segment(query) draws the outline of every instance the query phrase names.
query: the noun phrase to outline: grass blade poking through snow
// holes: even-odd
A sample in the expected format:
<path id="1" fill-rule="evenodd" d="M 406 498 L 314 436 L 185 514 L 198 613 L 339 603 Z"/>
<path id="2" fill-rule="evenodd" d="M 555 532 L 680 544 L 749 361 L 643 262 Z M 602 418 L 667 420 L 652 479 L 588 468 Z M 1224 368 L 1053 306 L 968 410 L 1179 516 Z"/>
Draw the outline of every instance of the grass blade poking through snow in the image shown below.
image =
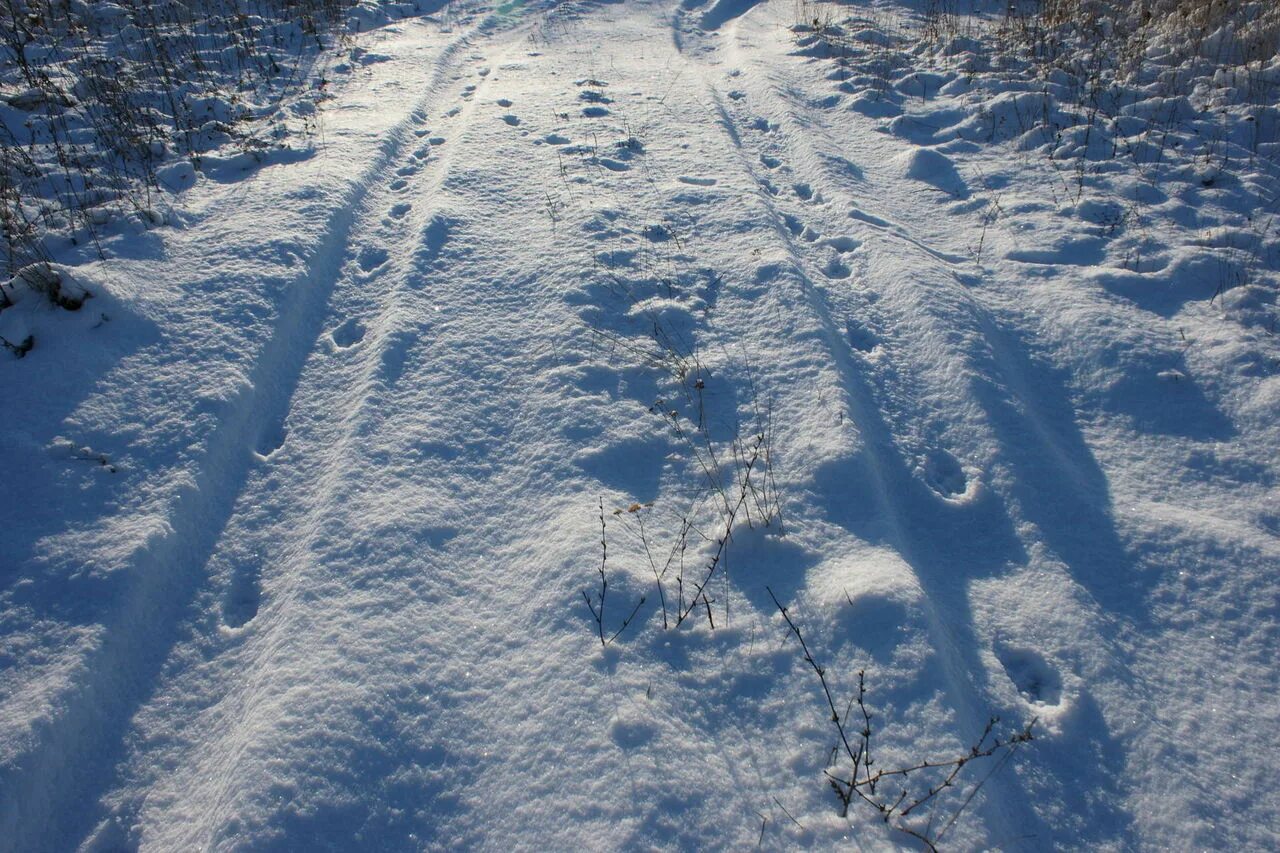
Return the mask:
<path id="1" fill-rule="evenodd" d="M 607 568 L 607 547 L 606 524 L 602 497 L 599 502 L 599 517 L 601 529 L 601 561 L 598 571 L 600 582 L 600 588 L 594 603 L 588 591 L 583 590 L 582 594 L 597 626 L 597 632 L 602 648 L 607 648 L 629 625 L 646 601 L 646 597 L 642 595 L 630 613 L 610 636 L 605 637 L 605 606 L 608 589 Z"/>

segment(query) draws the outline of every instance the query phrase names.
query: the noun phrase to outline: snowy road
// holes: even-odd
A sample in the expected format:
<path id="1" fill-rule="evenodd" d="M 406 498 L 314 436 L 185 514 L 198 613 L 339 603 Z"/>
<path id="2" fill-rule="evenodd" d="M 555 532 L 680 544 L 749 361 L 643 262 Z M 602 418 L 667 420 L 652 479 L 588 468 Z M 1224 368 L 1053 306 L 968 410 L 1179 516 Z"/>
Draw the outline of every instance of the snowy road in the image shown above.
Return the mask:
<path id="1" fill-rule="evenodd" d="M 32 492 L 4 497 L 6 518 L 32 503 L 66 511 L 15 525 L 2 602 L 7 647 L 0 690 L 0 850 L 820 848 L 905 841 L 856 808 L 843 820 L 822 774 L 833 742 L 817 688 L 765 587 L 797 613 L 844 698 L 864 667 L 886 764 L 966 749 L 992 713 L 1041 735 L 989 781 L 945 837 L 947 848 L 1266 847 L 1276 842 L 1276 671 L 1275 386 L 1224 375 L 1179 385 L 1155 378 L 1167 366 L 1193 374 L 1222 350 L 1186 351 L 1174 330 L 1230 338 L 1220 319 L 1145 313 L 1091 285 L 1045 215 L 1034 228 L 985 231 L 980 188 L 953 159 L 847 107 L 841 79 L 796 47 L 790 3 L 724 0 L 698 9 L 663 2 L 521 8 L 404 22 L 362 37 L 365 63 L 333 86 L 317 157 L 192 191 L 182 227 L 150 233 L 131 254 L 100 268 L 118 337 L 34 409 L 23 447 L 4 456 Z M 648 545 L 666 550 L 700 480 L 688 446 L 650 406 L 679 397 L 671 365 L 699 363 L 698 421 L 722 452 L 767 412 L 782 523 L 739 527 L 703 619 L 664 632 L 634 519 L 646 516 Z M 637 618 L 603 654 L 583 594 L 598 584 L 601 497 L 609 523 L 613 628 L 646 590 Z M 45 449 L 57 434 L 110 456 L 118 473 L 70 463 Z"/>

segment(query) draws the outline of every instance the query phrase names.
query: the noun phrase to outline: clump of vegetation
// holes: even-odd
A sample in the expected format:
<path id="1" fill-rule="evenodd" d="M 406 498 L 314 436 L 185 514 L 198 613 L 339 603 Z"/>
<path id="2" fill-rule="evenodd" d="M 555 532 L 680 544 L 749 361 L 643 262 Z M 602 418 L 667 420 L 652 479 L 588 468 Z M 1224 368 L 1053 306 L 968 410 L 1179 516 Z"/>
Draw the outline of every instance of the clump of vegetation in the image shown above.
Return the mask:
<path id="1" fill-rule="evenodd" d="M 1012 44 L 1040 62 L 1079 71 L 1111 65 L 1123 76 L 1140 74 L 1149 60 L 1148 48 L 1159 43 L 1161 62 L 1165 65 L 1202 61 L 1216 68 L 1239 67 L 1254 78 L 1246 97 L 1256 103 L 1275 94 L 1276 81 L 1263 73 L 1280 48 L 1280 6 L 1255 0 L 1029 0 L 1015 0 L 1007 6 L 1002 26 L 1005 34 L 1017 40 Z M 942 18 L 956 14 L 950 0 L 933 0 L 930 13 Z"/>
<path id="2" fill-rule="evenodd" d="M 1020 746 L 1033 740 L 1034 719 L 1025 727 L 1002 737 L 994 732 L 1000 718 L 991 717 L 977 739 L 962 753 L 935 759 L 923 759 L 894 768 L 878 767 L 872 755 L 873 717 L 866 700 L 866 671 L 858 671 L 856 690 L 841 713 L 825 669 L 815 659 L 797 622 L 769 588 L 769 595 L 800 646 L 805 664 L 816 673 L 837 738 L 830 767 L 824 772 L 840 803 L 840 815 L 845 818 L 855 800 L 875 810 L 884 823 L 934 851 L 992 774 L 1002 768 Z M 960 801 L 940 823 L 934 815 L 923 821 L 918 819 L 950 793 L 960 793 Z M 963 777 L 966 770 L 987 759 L 993 760 L 987 773 L 970 786 Z"/>
<path id="3" fill-rule="evenodd" d="M 97 229 L 119 214 L 134 212 L 147 224 L 163 220 L 154 207 L 165 178 L 190 175 L 179 166 L 170 177 L 161 168 L 184 157 L 194 160 L 225 145 L 257 155 L 280 143 L 285 133 L 281 107 L 285 97 L 301 85 L 329 35 L 336 32 L 357 0 L 119 0 L 110 4 L 72 0 L 6 0 L 0 6 L 0 265 L 6 277 L 31 264 L 50 261 L 49 239 L 96 243 Z"/>
<path id="4" fill-rule="evenodd" d="M 1213 281 L 1183 282 L 1188 297 L 1215 300 L 1230 291 L 1237 321 L 1272 331 L 1280 318 L 1275 311 L 1280 194 L 1275 192 L 1280 156 L 1280 5 L 1264 0 L 1020 0 L 1005 4 L 975 0 L 930 0 L 917 12 L 901 6 L 852 11 L 838 4 L 800 0 L 793 29 L 800 53 L 835 65 L 839 90 L 853 95 L 860 111 L 883 118 L 918 114 L 918 143 L 942 146 L 957 140 L 975 146 L 1007 145 L 1045 177 L 1042 191 L 1061 211 L 1072 210 L 1116 247 L 1118 266 L 1144 273 L 1169 245 L 1168 233 L 1186 230 L 1191 204 L 1203 232 L 1193 240 L 1220 272 Z M 992 185 L 975 256 L 980 260 L 988 226 L 1018 228 L 1003 221 L 999 185 Z M 931 100 L 949 99 L 951 110 L 931 113 Z M 1191 199 L 1187 207 L 1160 204 L 1167 198 Z M 975 173 L 972 185 L 987 186 L 987 176 Z M 1120 193 L 1118 179 L 1131 187 Z"/>
<path id="5" fill-rule="evenodd" d="M 750 435 L 735 434 L 728 442 L 717 442 L 711 432 L 704 392 L 711 377 L 706 367 L 693 355 L 681 355 L 669 338 L 655 331 L 655 340 L 666 341 L 660 362 L 669 365 L 681 389 L 688 414 L 666 399 L 658 399 L 650 409 L 684 450 L 694 482 L 688 486 L 689 504 L 680 512 L 666 538 L 645 524 L 655 505 L 634 503 L 612 511 L 638 544 L 654 581 L 664 630 L 681 626 L 694 617 L 705 617 L 710 628 L 715 629 L 717 608 L 729 619 L 728 559 L 731 544 L 739 525 L 782 530 L 782 505 L 774 467 L 772 415 L 767 406 L 761 406 L 753 382 L 751 390 L 755 421 Z M 616 631 L 606 638 L 604 608 L 608 590 L 608 545 L 606 516 L 602 500 L 599 505 L 601 561 L 597 571 L 600 583 L 595 594 L 582 593 L 596 623 L 601 644 L 605 647 L 623 632 L 649 598 L 643 594 Z M 711 595 L 714 581 L 725 583 L 724 595 L 718 605 Z M 703 545 L 710 551 L 701 561 L 695 556 Z"/>

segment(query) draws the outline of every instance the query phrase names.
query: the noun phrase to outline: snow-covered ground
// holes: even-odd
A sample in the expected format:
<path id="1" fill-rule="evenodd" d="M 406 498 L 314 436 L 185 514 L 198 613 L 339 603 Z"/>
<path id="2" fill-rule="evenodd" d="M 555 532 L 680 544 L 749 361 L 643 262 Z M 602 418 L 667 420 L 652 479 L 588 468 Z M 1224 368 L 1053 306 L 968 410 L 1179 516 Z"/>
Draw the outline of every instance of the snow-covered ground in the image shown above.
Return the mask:
<path id="1" fill-rule="evenodd" d="M 1280 348 L 1275 335 L 1280 246 L 1271 224 L 1279 188 L 1273 147 L 1246 159 L 1141 158 L 1135 129 L 1086 172 L 1090 135 L 1026 133 L 1054 109 L 1046 86 L 988 74 L 963 44 L 939 56 L 902 48 L 898 24 L 914 13 L 890 4 L 803 8 L 788 0 L 456 6 L 368 31 L 328 85 L 313 156 L 266 166 L 238 180 L 207 173 L 171 201 L 170 226 L 113 230 L 101 259 L 63 270 L 93 296 L 71 313 L 26 292 L 0 314 L 0 335 L 35 342 L 24 358 L 0 356 L 0 850 L 913 848 L 927 839 L 946 849 L 1269 849 L 1280 845 L 1280 689 Z M 947 768 L 882 779 L 876 798 L 899 809 L 887 820 L 855 796 L 846 817 L 827 775 L 851 772 L 825 693 L 787 619 L 799 629 L 856 745 L 862 670 L 875 770 L 966 755 L 995 714 L 994 737 L 1034 736 L 977 759 L 933 798 Z M 1230 154 L 1235 127 L 1276 127 L 1275 108 L 1207 104 Z"/>

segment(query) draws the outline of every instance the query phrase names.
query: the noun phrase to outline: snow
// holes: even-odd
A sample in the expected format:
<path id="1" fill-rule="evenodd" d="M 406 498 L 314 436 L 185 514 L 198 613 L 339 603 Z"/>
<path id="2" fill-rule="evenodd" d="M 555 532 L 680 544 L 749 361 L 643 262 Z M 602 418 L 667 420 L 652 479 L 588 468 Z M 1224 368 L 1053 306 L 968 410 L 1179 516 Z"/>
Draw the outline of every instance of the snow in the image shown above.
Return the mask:
<path id="1" fill-rule="evenodd" d="M 1194 98 L 1160 95 L 1160 79 L 1115 86 L 1116 119 L 1089 124 L 1072 107 L 1070 77 L 995 71 L 980 28 L 933 49 L 903 36 L 919 17 L 896 4 L 823 6 L 812 16 L 783 1 L 647 2 L 427 6 L 394 22 L 362 5 L 317 106 L 315 148 L 258 159 L 226 145 L 158 170 L 164 196 L 151 210 L 111 219 L 100 256 L 68 248 L 53 264 L 64 293 L 89 293 L 79 311 L 52 306 L 43 268 L 7 284 L 0 334 L 28 352 L 0 352 L 0 637 L 0 850 L 919 847 L 856 798 L 844 818 L 826 775 L 838 739 L 820 684 L 774 598 L 798 627 L 842 710 L 864 670 L 878 768 L 965 755 L 993 714 L 1001 738 L 1030 727 L 1035 740 L 972 763 L 961 785 L 901 823 L 953 849 L 1276 847 L 1280 525 L 1275 157 L 1244 133 L 1276 110 L 1240 94 L 1276 64 L 1243 81 L 1227 69 Z M 1194 63 L 1157 42 L 1151 61 Z"/>

